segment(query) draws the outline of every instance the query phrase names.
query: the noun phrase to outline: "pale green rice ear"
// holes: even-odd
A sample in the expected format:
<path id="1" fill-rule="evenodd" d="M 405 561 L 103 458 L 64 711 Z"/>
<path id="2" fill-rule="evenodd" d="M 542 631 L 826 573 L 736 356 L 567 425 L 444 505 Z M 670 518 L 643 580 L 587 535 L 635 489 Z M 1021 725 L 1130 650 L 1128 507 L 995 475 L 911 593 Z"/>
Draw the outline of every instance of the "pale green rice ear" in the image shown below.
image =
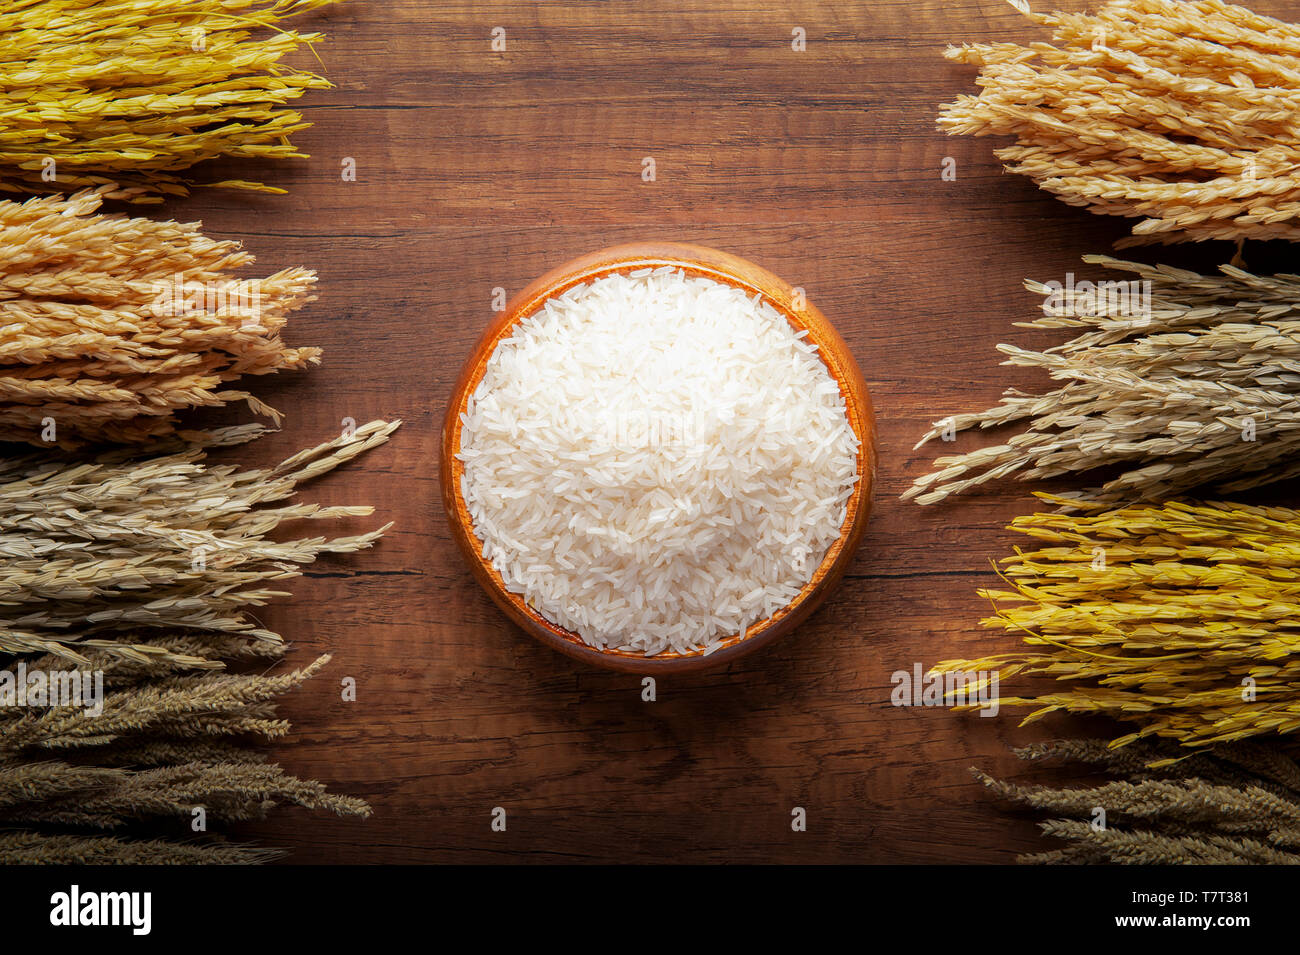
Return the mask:
<path id="1" fill-rule="evenodd" d="M 91 463 L 28 458 L 26 465 L 0 474 L 0 523 L 9 530 L 0 540 L 0 653 L 48 653 L 81 666 L 91 656 L 172 668 L 200 668 L 216 666 L 210 647 L 220 656 L 277 656 L 283 652 L 283 639 L 257 623 L 250 611 L 281 593 L 263 586 L 292 579 L 321 554 L 355 553 L 373 546 L 392 524 L 359 535 L 277 541 L 271 536 L 286 520 L 334 520 L 371 514 L 371 507 L 323 507 L 309 503 L 268 506 L 294 497 L 300 486 L 387 442 L 401 422 L 373 421 L 290 457 L 275 469 L 207 469 L 201 449 L 157 458 L 119 460 L 115 454 Z M 40 557 L 47 561 L 33 568 L 29 560 Z"/>
<path id="2" fill-rule="evenodd" d="M 1227 265 L 1216 276 L 1090 255 L 1084 261 L 1112 269 L 1112 276 L 1093 282 L 1026 282 L 1026 287 L 1045 298 L 1043 311 L 1021 327 L 1077 330 L 1076 338 L 1041 352 L 1000 344 L 1005 364 L 1042 369 L 1057 385 L 1036 395 L 1012 390 L 992 409 L 943 417 L 920 439 L 917 448 L 940 437 L 949 442 L 960 431 L 1015 426 L 1019 431 L 991 446 L 936 458 L 933 471 L 917 478 L 902 497 L 927 505 L 1005 478 L 1035 480 L 1082 474 L 1107 466 L 1121 473 L 1077 499 L 1092 505 L 1167 498 L 1209 484 L 1219 493 L 1232 493 L 1300 475 L 1300 433 L 1275 430 L 1267 440 L 1254 440 L 1257 432 L 1300 412 L 1300 390 L 1277 380 L 1275 369 L 1300 360 L 1300 280 L 1293 276 L 1258 276 Z"/>

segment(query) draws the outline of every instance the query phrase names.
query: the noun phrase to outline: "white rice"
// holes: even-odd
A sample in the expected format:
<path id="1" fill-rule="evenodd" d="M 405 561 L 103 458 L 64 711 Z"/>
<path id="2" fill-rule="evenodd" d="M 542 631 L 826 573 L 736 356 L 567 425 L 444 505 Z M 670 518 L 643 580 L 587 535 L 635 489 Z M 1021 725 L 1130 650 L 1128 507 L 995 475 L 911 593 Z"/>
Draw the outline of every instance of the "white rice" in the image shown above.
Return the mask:
<path id="1" fill-rule="evenodd" d="M 858 441 L 848 421 L 844 399 L 814 346 L 762 297 L 668 267 L 600 278 L 548 301 L 498 344 L 462 418 L 463 493 L 484 557 L 537 612 L 598 648 L 621 648 L 649 654 L 715 650 L 719 643 L 788 605 L 811 577 L 840 531 L 857 476 Z"/>

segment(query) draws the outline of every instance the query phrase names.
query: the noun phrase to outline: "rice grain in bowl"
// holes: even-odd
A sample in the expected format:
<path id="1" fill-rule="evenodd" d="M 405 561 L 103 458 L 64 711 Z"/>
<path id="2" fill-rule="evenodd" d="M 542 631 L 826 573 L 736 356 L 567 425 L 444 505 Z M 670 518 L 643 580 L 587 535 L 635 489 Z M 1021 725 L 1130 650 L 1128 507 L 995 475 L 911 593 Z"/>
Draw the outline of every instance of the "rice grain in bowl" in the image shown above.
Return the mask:
<path id="1" fill-rule="evenodd" d="M 518 298 L 466 368 L 444 432 L 444 494 L 464 549 L 497 602 L 554 646 L 608 665 L 643 671 L 660 662 L 728 658 L 758 641 L 760 632 L 793 627 L 839 577 L 865 520 L 874 459 L 869 398 L 846 347 L 815 308 L 797 309 L 795 291 L 755 266 L 713 250 L 662 244 L 598 252 L 545 277 Z"/>

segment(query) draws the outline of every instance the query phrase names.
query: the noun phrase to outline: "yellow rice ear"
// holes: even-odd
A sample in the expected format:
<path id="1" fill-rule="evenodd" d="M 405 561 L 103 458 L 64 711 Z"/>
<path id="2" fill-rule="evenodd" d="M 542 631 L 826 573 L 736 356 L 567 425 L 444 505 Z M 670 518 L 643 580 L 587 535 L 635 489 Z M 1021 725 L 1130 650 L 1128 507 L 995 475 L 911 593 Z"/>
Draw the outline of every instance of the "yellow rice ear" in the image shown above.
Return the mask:
<path id="1" fill-rule="evenodd" d="M 190 176 L 192 166 L 224 155 L 278 160 L 304 157 L 289 136 L 311 125 L 289 104 L 308 92 L 334 86 L 318 73 L 281 65 L 282 58 L 305 46 L 319 62 L 315 44 L 322 36 L 284 28 L 281 23 L 337 1 L 315 0 L 287 4 L 273 0 L 247 0 L 243 13 L 232 13 L 222 0 L 189 0 L 185 3 L 43 0 L 11 12 L 0 9 L 0 58 L 10 82 L 0 79 L 0 111 L 15 121 L 0 127 L 0 150 L 8 159 L 0 173 L 0 192 L 35 193 L 66 192 L 113 182 L 107 197 L 132 203 L 155 204 L 170 196 L 185 196 L 196 186 L 282 193 L 276 186 L 235 178 L 205 183 Z M 33 103 L 30 90 L 40 87 L 42 98 Z M 103 71 L 105 61 L 115 63 L 117 70 Z"/>

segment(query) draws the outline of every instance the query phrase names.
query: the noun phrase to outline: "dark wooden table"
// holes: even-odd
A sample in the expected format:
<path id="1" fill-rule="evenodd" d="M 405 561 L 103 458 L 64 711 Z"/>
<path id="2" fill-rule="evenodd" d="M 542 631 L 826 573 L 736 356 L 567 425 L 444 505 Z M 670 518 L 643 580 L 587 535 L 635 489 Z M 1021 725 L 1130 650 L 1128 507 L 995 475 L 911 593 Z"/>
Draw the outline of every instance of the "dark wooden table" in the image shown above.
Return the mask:
<path id="1" fill-rule="evenodd" d="M 1035 306 L 1020 280 L 1062 278 L 1086 252 L 1106 252 L 1125 227 L 1064 206 L 999 168 L 988 140 L 950 139 L 934 129 L 937 105 L 972 88 L 973 71 L 940 58 L 945 43 L 1036 38 L 1039 31 L 999 0 L 467 2 L 350 2 L 313 18 L 330 36 L 318 51 L 337 87 L 304 101 L 315 127 L 298 137 L 313 159 L 271 167 L 221 169 L 288 187 L 287 197 L 204 192 L 165 211 L 246 243 L 267 269 L 301 263 L 321 271 L 321 300 L 296 318 L 291 340 L 325 347 L 324 366 L 306 375 L 265 384 L 261 393 L 288 413 L 285 430 L 236 454 L 259 465 L 337 432 L 344 418 L 401 417 L 406 423 L 391 444 L 314 486 L 307 499 L 371 504 L 397 527 L 373 552 L 319 563 L 265 618 L 293 640 L 292 663 L 329 651 L 335 662 L 283 706 L 296 728 L 276 750 L 284 766 L 372 802 L 374 817 L 356 822 L 288 809 L 240 832 L 292 850 L 295 862 L 1003 862 L 1042 846 L 1031 821 L 1002 813 L 968 774 L 969 766 L 1015 774 L 1008 746 L 1076 729 L 1061 721 L 1019 730 L 1013 712 L 994 719 L 889 704 L 892 672 L 1011 645 L 1011 637 L 978 629 L 991 560 L 1009 551 L 1008 519 L 1033 507 L 1025 489 L 1006 486 L 935 509 L 899 502 L 898 495 L 933 456 L 910 448 L 931 420 L 993 403 L 1005 387 L 1039 380 L 998 365 L 997 341 L 1050 342 L 1010 326 Z M 646 237 L 702 242 L 747 257 L 805 288 L 851 345 L 873 391 L 879 421 L 881 477 L 869 532 L 841 589 L 788 641 L 721 671 L 660 682 L 657 703 L 642 702 L 640 679 L 577 666 L 517 632 L 477 588 L 453 546 L 437 495 L 439 426 L 457 369 L 490 319 L 493 288 L 513 293 L 542 271 L 590 249 Z M 1164 252 L 1167 262 L 1206 264 L 1231 252 Z M 357 679 L 358 702 L 340 701 L 339 680 Z M 791 831 L 792 808 L 807 809 L 807 832 Z M 1261 13 L 1286 14 L 1283 0 L 1257 0 Z M 493 808 L 507 809 L 507 831 L 491 831 Z M 506 52 L 491 50 L 493 28 L 505 28 Z M 957 181 L 940 177 L 945 156 L 956 160 Z M 356 160 L 356 182 L 341 179 L 345 157 Z M 656 180 L 643 181 L 643 158 L 654 157 Z M 806 32 L 806 50 L 791 49 L 796 27 Z"/>

